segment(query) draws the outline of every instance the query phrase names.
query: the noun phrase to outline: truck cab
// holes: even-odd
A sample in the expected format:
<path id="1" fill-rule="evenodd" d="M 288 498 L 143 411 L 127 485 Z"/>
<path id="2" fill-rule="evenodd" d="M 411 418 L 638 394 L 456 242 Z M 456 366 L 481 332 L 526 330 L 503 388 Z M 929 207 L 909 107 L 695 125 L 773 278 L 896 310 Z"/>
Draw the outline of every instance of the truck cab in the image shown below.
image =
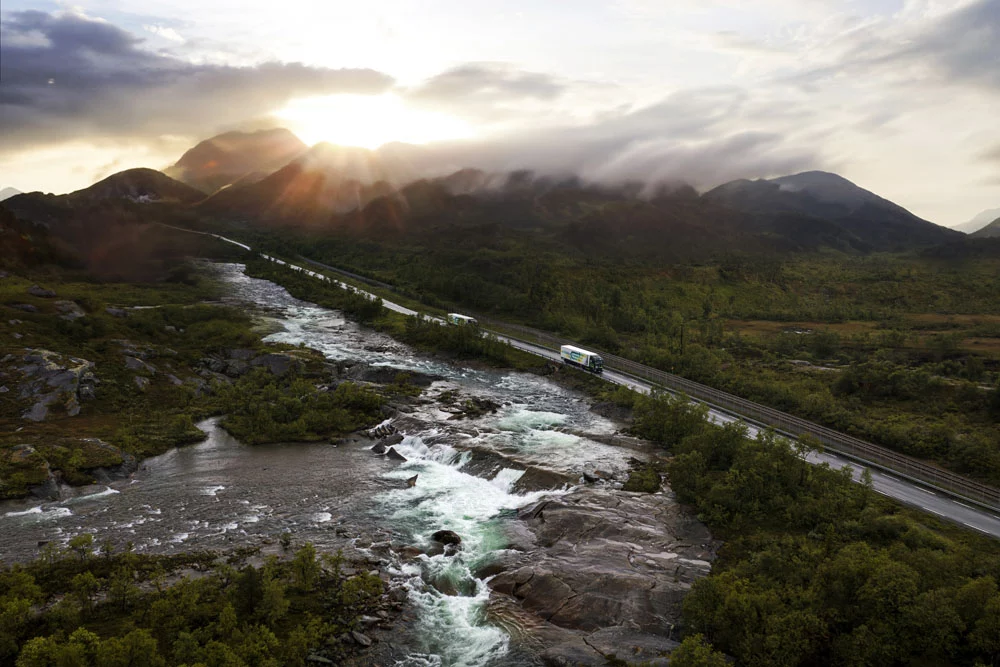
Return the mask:
<path id="1" fill-rule="evenodd" d="M 560 351 L 560 356 L 564 364 L 572 365 L 600 375 L 603 371 L 603 359 L 599 354 L 570 345 L 562 345 Z"/>

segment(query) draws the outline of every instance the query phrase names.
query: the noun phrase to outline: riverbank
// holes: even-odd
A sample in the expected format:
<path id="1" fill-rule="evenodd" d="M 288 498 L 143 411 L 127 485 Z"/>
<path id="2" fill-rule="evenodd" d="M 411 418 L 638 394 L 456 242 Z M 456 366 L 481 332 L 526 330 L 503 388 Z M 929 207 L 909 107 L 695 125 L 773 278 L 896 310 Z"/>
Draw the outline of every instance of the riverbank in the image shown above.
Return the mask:
<path id="1" fill-rule="evenodd" d="M 369 451 L 375 442 L 359 435 L 294 445 L 245 445 L 207 423 L 208 440 L 146 460 L 147 469 L 77 501 L 44 503 L 1 518 L 12 540 L 29 546 L 43 540 L 65 543 L 83 532 L 97 533 L 120 544 L 131 540 L 140 553 L 179 553 L 200 549 L 224 549 L 233 544 L 255 545 L 287 532 L 314 543 L 320 552 L 355 549 L 378 560 L 389 574 L 389 588 L 404 591 L 407 611 L 389 640 L 374 642 L 376 652 L 413 665 L 440 659 L 445 664 L 539 664 L 542 636 L 519 640 L 543 620 L 530 614 L 521 618 L 496 616 L 489 601 L 496 598 L 479 567 L 500 552 L 513 552 L 504 526 L 518 519 L 511 512 L 583 482 L 615 494 L 628 477 L 634 459 L 648 456 L 640 444 L 626 450 L 613 445 L 621 426 L 589 411 L 591 401 L 540 376 L 500 371 L 480 363 L 457 366 L 417 351 L 383 334 L 358 327 L 335 312 L 293 300 L 278 286 L 245 277 L 235 267 L 218 267 L 230 287 L 229 306 L 247 310 L 247 303 L 267 305 L 266 345 L 284 346 L 286 353 L 305 354 L 303 342 L 339 373 L 335 381 L 381 380 L 385 387 L 427 384 L 419 395 L 407 389 L 378 409 L 395 433 L 383 428 L 385 455 Z M 461 551 L 434 552 L 434 534 L 450 530 L 461 539 Z M 409 374 L 411 383 L 396 383 L 400 373 Z"/>

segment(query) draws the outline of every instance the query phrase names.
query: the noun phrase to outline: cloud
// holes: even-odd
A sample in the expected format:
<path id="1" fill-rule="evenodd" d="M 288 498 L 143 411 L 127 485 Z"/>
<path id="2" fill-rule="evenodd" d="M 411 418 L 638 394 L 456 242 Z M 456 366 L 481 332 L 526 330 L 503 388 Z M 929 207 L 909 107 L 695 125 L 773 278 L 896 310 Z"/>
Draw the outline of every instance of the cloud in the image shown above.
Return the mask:
<path id="1" fill-rule="evenodd" d="M 803 64 L 784 78 L 787 82 L 809 88 L 824 82 L 843 81 L 845 76 L 863 80 L 879 79 L 881 83 L 911 89 L 932 85 L 937 86 L 957 84 L 984 88 L 994 93 L 1000 92 L 1000 3 L 995 0 L 974 0 L 963 3 L 949 2 L 944 6 L 910 1 L 898 15 L 869 20 L 861 23 L 833 21 L 822 23 L 798 36 L 798 47 Z"/>
<path id="2" fill-rule="evenodd" d="M 978 0 L 948 14 L 917 35 L 911 44 L 889 57 L 890 62 L 911 59 L 925 60 L 932 64 L 942 76 L 957 80 L 984 86 L 1000 91 L 1000 3 L 995 0 Z"/>
<path id="3" fill-rule="evenodd" d="M 420 86 L 410 91 L 408 95 L 411 99 L 418 100 L 448 101 L 459 99 L 489 100 L 530 99 L 548 100 L 557 97 L 565 88 L 550 75 L 521 70 L 504 63 L 469 63 L 448 70 L 433 77 Z"/>
<path id="4" fill-rule="evenodd" d="M 569 84 L 551 75 L 523 70 L 507 63 L 487 62 L 473 62 L 454 67 L 434 76 L 417 86 L 399 91 L 400 95 L 413 104 L 466 117 L 474 117 L 480 120 L 491 121 L 508 117 L 524 107 L 552 102 L 561 96 L 567 89 Z"/>
<path id="5" fill-rule="evenodd" d="M 1000 167 L 1000 143 L 990 148 L 985 150 L 978 154 L 977 158 L 983 162 L 996 163 Z"/>
<path id="6" fill-rule="evenodd" d="M 393 86 L 393 77 L 371 69 L 329 69 L 294 63 L 269 62 L 245 67 L 193 63 L 171 55 L 142 49 L 142 40 L 109 23 L 70 12 L 51 14 L 35 10 L 5 14 L 0 36 L 0 151 L 19 150 L 78 139 L 149 139 L 162 135 L 200 136 L 219 126 L 236 124 L 249 117 L 263 116 L 295 97 L 337 93 L 378 94 Z"/>
<path id="7" fill-rule="evenodd" d="M 186 41 L 184 37 L 179 34 L 175 29 L 159 25 L 144 25 L 143 29 L 149 32 L 160 36 L 168 40 L 175 42 L 182 43 Z"/>
<path id="8" fill-rule="evenodd" d="M 472 166 L 494 172 L 528 168 L 542 174 L 576 174 L 590 181 L 617 182 L 636 180 L 650 183 L 682 181 L 704 189 L 735 178 L 777 176 L 823 164 L 815 151 L 796 142 L 794 138 L 770 128 L 770 107 L 757 107 L 743 89 L 728 87 L 685 90 L 669 95 L 655 104 L 633 110 L 619 110 L 587 124 L 510 132 L 482 140 L 441 143 L 417 147 L 394 145 L 385 147 L 382 153 L 410 166 L 415 173 L 444 174 Z M 736 124 L 731 120 L 735 117 L 742 119 Z"/>

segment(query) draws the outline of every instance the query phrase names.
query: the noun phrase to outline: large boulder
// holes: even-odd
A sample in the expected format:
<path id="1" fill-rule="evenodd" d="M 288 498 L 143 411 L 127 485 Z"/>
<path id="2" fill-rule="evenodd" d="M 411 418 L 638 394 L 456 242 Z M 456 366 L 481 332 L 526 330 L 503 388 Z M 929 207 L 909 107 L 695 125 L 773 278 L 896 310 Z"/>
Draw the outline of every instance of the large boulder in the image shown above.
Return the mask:
<path id="1" fill-rule="evenodd" d="M 58 300 L 53 303 L 54 307 L 60 314 L 60 318 L 69 321 L 79 319 L 86 316 L 86 313 L 79 305 L 72 301 L 66 300 Z"/>
<path id="2" fill-rule="evenodd" d="M 233 359 L 228 362 L 226 366 L 225 373 L 228 377 L 237 378 L 247 373 L 251 370 L 251 366 L 247 361 L 240 359 Z"/>
<path id="3" fill-rule="evenodd" d="M 432 534 L 431 540 L 446 545 L 458 545 L 462 543 L 462 539 L 456 532 L 449 530 L 439 530 Z"/>
<path id="4" fill-rule="evenodd" d="M 27 289 L 27 293 L 33 296 L 44 298 L 52 298 L 56 296 L 56 292 L 48 289 L 43 288 L 37 284 L 33 285 Z"/>
<path id="5" fill-rule="evenodd" d="M 530 532 L 532 540 L 518 539 L 530 548 L 489 583 L 495 592 L 509 596 L 538 621 L 541 635 L 547 626 L 583 639 L 599 655 L 617 654 L 619 658 L 662 664 L 660 656 L 675 647 L 674 627 L 680 622 L 681 603 L 694 581 L 708 574 L 718 545 L 706 528 L 667 494 L 636 494 L 605 488 L 586 487 L 557 498 L 546 499 L 519 511 L 515 529 Z M 587 653 L 576 639 L 550 633 L 549 637 L 560 637 L 557 643 L 541 642 L 549 647 L 546 664 L 565 664 Z M 581 664 L 603 664 L 585 661 Z"/>
<path id="6" fill-rule="evenodd" d="M 265 367 L 272 375 L 282 376 L 288 373 L 294 368 L 301 366 L 301 362 L 290 355 L 279 353 L 270 353 L 256 357 L 250 362 L 253 367 Z"/>
<path id="7" fill-rule="evenodd" d="M 80 402 L 93 397 L 96 378 L 93 372 L 94 362 L 42 349 L 26 349 L 24 354 L 14 366 L 14 371 L 20 374 L 18 398 L 30 405 L 22 414 L 22 418 L 34 421 L 43 421 L 48 417 L 52 408 L 61 407 L 66 415 L 74 416 L 80 412 Z"/>
<path id="8" fill-rule="evenodd" d="M 125 356 L 125 365 L 127 369 L 135 371 L 146 372 L 153 374 L 157 371 L 154 367 L 138 358 L 130 356 Z"/>

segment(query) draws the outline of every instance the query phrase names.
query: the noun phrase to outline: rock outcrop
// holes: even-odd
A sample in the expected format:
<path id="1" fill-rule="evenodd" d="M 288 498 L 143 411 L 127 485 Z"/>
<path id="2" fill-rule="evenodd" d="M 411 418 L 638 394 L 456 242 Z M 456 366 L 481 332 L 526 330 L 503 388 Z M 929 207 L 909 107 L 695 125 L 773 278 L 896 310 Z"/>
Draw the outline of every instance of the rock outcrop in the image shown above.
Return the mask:
<path id="1" fill-rule="evenodd" d="M 33 296 L 44 298 L 52 298 L 56 296 L 56 292 L 42 287 L 36 284 L 37 285 L 33 285 L 27 289 L 27 293 Z"/>
<path id="2" fill-rule="evenodd" d="M 520 609 L 534 617 L 530 632 L 546 647 L 542 658 L 549 664 L 606 665 L 605 656 L 616 654 L 631 661 L 654 661 L 674 647 L 683 599 L 695 580 L 708 575 L 718 544 L 705 527 L 666 494 L 637 494 L 591 487 L 521 509 L 511 537 L 514 548 L 522 551 L 520 556 L 508 554 L 500 567 L 504 570 L 489 582 L 493 590 L 519 603 Z"/>
<path id="3" fill-rule="evenodd" d="M 27 349 L 20 359 L 8 357 L 5 361 L 12 362 L 12 372 L 18 376 L 18 398 L 32 406 L 22 413 L 22 418 L 34 421 L 43 421 L 48 417 L 52 408 L 61 407 L 67 416 L 76 416 L 80 412 L 81 402 L 94 397 L 94 388 L 97 381 L 93 371 L 94 362 L 42 349 Z M 7 370 L 6 375 L 12 374 Z"/>
<path id="4" fill-rule="evenodd" d="M 86 313 L 79 305 L 72 301 L 66 300 L 58 300 L 52 303 L 55 308 L 60 314 L 60 318 L 69 321 L 79 319 L 86 316 Z"/>

